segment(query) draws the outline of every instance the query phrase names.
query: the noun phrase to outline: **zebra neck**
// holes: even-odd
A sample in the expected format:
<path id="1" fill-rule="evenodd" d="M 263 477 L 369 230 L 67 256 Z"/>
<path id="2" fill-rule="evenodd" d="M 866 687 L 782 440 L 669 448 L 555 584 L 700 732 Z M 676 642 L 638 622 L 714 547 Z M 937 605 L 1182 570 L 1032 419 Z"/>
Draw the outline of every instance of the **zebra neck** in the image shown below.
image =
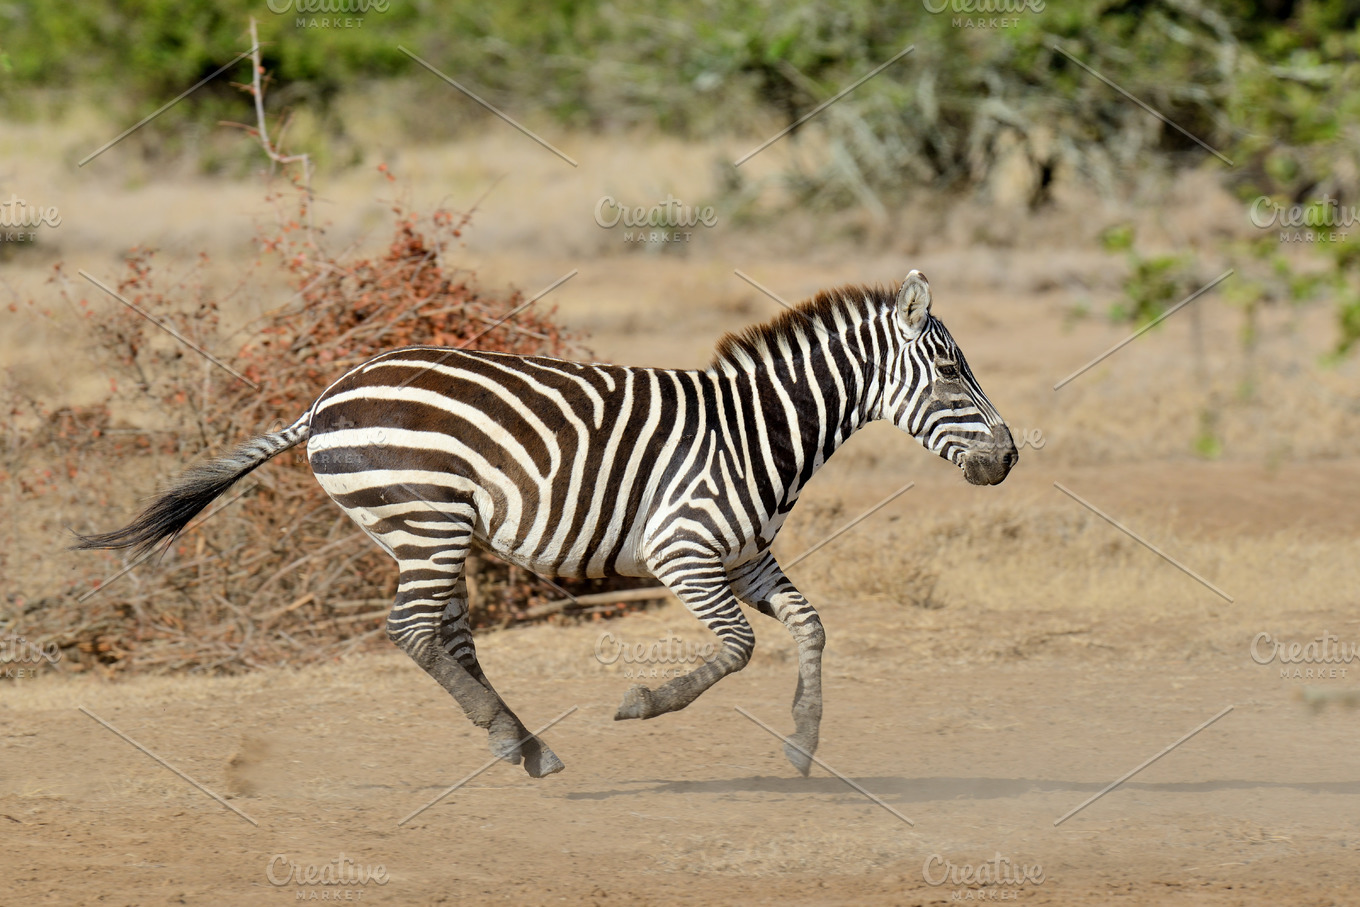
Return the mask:
<path id="1" fill-rule="evenodd" d="M 778 510 L 788 510 L 811 477 L 853 433 L 870 421 L 872 389 L 878 387 L 871 371 L 842 345 L 828 360 L 820 347 L 749 359 L 743 363 L 729 363 L 714 375 L 720 399 L 737 436 L 741 437 L 746 461 L 762 470 L 776 487 L 772 488 Z"/>

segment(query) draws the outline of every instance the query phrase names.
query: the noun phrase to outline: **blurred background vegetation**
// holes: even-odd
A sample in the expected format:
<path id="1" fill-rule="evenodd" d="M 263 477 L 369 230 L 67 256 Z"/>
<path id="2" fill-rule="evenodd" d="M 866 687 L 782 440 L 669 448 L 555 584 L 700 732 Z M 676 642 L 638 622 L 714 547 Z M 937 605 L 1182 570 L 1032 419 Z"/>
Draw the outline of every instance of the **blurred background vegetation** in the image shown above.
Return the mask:
<path id="1" fill-rule="evenodd" d="M 1152 176 L 1206 168 L 1244 202 L 1263 195 L 1282 206 L 1356 205 L 1360 192 L 1360 0 L 1123 0 L 928 0 L 924 2 L 783 4 L 765 0 L 661 0 L 643 5 L 591 0 L 481 2 L 418 0 L 129 0 L 84 4 L 0 1 L 0 116 L 22 119 L 57 115 L 75 105 L 94 105 L 116 125 L 135 122 L 248 48 L 248 20 L 258 19 L 272 115 L 291 111 L 287 141 L 304 147 L 322 167 L 356 166 L 373 145 L 394 131 L 414 142 L 453 139 L 488 114 L 471 104 L 448 104 L 448 89 L 398 48 L 406 47 L 517 118 L 595 132 L 645 130 L 693 139 L 749 131 L 754 143 L 794 122 L 911 44 L 915 50 L 793 133 L 815 136 L 816 153 L 796 153 L 780 179 L 788 203 L 812 210 L 864 209 L 879 217 L 913 194 L 944 192 L 1039 209 L 1050 203 L 1056 186 L 1079 185 L 1113 198 Z M 202 86 L 130 139 L 150 159 L 189 155 L 205 173 L 237 174 L 252 166 L 249 148 L 215 127 L 220 120 L 252 121 L 242 63 Z M 1266 275 L 1242 291 L 1243 306 L 1326 294 L 1337 305 L 1338 355 L 1360 341 L 1360 243 L 1353 232 L 1307 244 L 1331 279 L 1301 278 L 1271 240 L 1233 247 L 1229 257 Z M 1143 256 L 1130 237 L 1127 253 L 1138 278 L 1111 317 L 1146 323 L 1200 276 L 1189 259 Z M 726 165 L 722 178 L 729 216 L 738 222 L 764 187 L 738 167 Z M 374 136 L 374 109 L 391 127 Z M 1153 108 L 1159 120 L 1101 77 Z M 960 12 L 989 5 L 1005 12 Z"/>
<path id="2" fill-rule="evenodd" d="M 1192 451 L 1213 459 L 1251 433 L 1271 444 L 1278 401 L 1258 391 L 1275 363 L 1256 353 L 1261 332 L 1310 306 L 1335 319 L 1331 364 L 1360 347 L 1360 231 L 1343 227 L 1294 242 L 1248 218 L 1249 210 L 1326 212 L 1360 204 L 1360 0 L 1127 0 L 907 0 L 898 4 L 655 0 L 651 3 L 391 0 L 117 0 L 94 4 L 0 0 L 0 123 L 73 121 L 80 132 L 112 137 L 203 82 L 119 145 L 120 158 L 143 158 L 133 183 L 191 172 L 209 181 L 242 181 L 262 166 L 261 144 L 220 123 L 255 123 L 247 52 L 252 19 L 258 25 L 271 135 L 279 151 L 305 153 L 316 166 L 269 196 L 285 213 L 241 287 L 281 266 L 300 297 L 324 275 L 344 275 L 349 284 L 322 282 L 276 362 L 256 369 L 266 395 L 249 408 L 224 391 L 218 409 L 147 405 L 191 420 L 156 434 L 117 421 L 160 385 L 145 379 L 137 357 L 162 356 L 168 388 L 191 385 L 176 347 L 144 344 L 134 315 L 104 349 L 133 370 L 94 403 L 50 411 L 39 394 L 27 408 L 37 432 L 11 443 L 9 471 L 34 522 L 58 512 L 47 495 L 65 494 L 82 527 L 127 482 L 108 470 L 150 452 L 167 468 L 240 438 L 244 420 L 311 398 L 322 372 L 399 342 L 451 343 L 441 317 L 456 307 L 508 312 L 519 296 L 477 297 L 440 250 L 456 248 L 462 223 L 437 209 L 428 224 L 400 218 L 391 247 L 370 253 L 315 238 L 310 177 L 383 164 L 403 146 L 451 144 L 486 131 L 491 115 L 424 70 L 403 47 L 510 115 L 553 138 L 561 133 L 677 137 L 689 158 L 722 150 L 716 189 L 723 222 L 768 237 L 800 219 L 837 239 L 834 215 L 874 222 L 901 248 L 913 242 L 893 233 L 915 217 L 952 243 L 951 222 L 996 222 L 959 247 L 1038 249 L 1042 282 L 1020 288 L 1032 297 L 1067 279 L 1046 241 L 1058 221 L 1074 245 L 1099 245 L 1092 271 L 1111 274 L 1104 311 L 1089 312 L 1081 287 L 1066 296 L 1076 317 L 1102 316 L 1127 328 L 1151 325 L 1230 267 L 1236 276 L 1215 290 L 1240 313 L 1240 357 L 1208 356 L 1199 306 L 1189 307 L 1193 404 Z M 104 595 L 73 619 L 47 599 L 50 571 L 7 597 L 36 639 L 57 639 L 74 662 L 227 670 L 335 652 L 380 632 L 367 625 L 373 553 L 361 538 L 343 559 L 332 552 L 346 525 L 297 467 L 234 510 L 153 580 Z M 213 349 L 230 349 L 232 336 L 218 335 L 209 290 L 134 251 L 120 289 L 166 313 Z M 484 624 L 534 618 L 558 596 L 502 565 L 479 574 Z M 376 324 L 362 350 L 335 338 L 318 353 L 318 323 L 344 324 L 396 299 L 425 319 Z M 1310 420 L 1325 395 L 1327 417 L 1356 412 L 1353 393 L 1309 387 L 1278 435 Z M 731 158 L 794 125 L 883 64 L 883 71 L 796 128 L 777 154 L 741 168 Z M 256 633 L 227 597 L 247 580 L 230 572 L 248 549 L 256 619 L 285 633 Z M 98 562 L 60 571 L 71 593 L 91 587 Z M 1227 206 L 1200 206 L 1174 224 L 1149 217 L 1213 195 Z M 88 286 L 68 292 L 59 268 L 51 281 L 89 319 Z M 297 540 L 317 554 L 294 584 Z M 14 519 L 15 539 L 38 544 L 27 517 Z M 310 656 L 275 649 L 309 633 Z M 294 375 L 286 394 L 267 384 L 264 375 Z M 0 565 L 33 560 L 13 544 Z M 1123 445 L 1135 430 L 1131 420 L 1109 435 Z M 265 297 L 230 285 L 225 299 Z M 551 323 L 532 336 L 556 341 Z"/>
<path id="3" fill-rule="evenodd" d="M 466 123 L 429 116 L 425 98 L 446 90 L 397 48 L 402 44 L 517 116 L 546 115 L 569 127 L 603 130 L 645 128 L 692 137 L 731 131 L 734 124 L 791 123 L 909 44 L 915 51 L 830 109 L 817 124 L 835 136 L 826 171 L 802 174 L 808 189 L 831 201 L 893 200 L 914 187 L 978 185 L 997 164 L 1016 152 L 1034 169 L 1032 203 L 1041 205 L 1055 172 L 1065 169 L 1109 187 L 1126 165 L 1197 166 L 1210 154 L 1180 131 L 1154 119 L 1071 61 L 1070 53 L 1233 161 L 1230 179 L 1244 191 L 1300 199 L 1323 188 L 1353 194 L 1355 186 L 1360 2 L 1149 0 L 1145 2 L 995 1 L 1022 10 L 998 15 L 954 12 L 955 0 L 883 4 L 657 0 L 653 3 L 388 0 L 126 0 L 92 4 L 20 2 L 0 3 L 0 99 L 5 117 L 42 115 L 78 100 L 93 101 L 119 122 L 146 114 L 248 48 L 248 18 L 258 19 L 266 67 L 278 81 L 270 103 L 285 108 L 304 101 L 331 139 L 363 145 L 364 137 L 347 131 L 340 98 L 378 83 L 411 80 L 397 115 L 412 137 L 451 135 Z M 147 147 L 168 148 L 163 139 L 188 119 L 210 124 L 247 102 L 230 84 L 232 69 L 165 114 Z M 303 12 L 319 5 L 369 9 L 362 13 Z"/>
<path id="4" fill-rule="evenodd" d="M 1150 174 L 1211 167 L 1244 202 L 1263 195 L 1282 205 L 1356 204 L 1360 189 L 1360 0 L 1252 0 L 998 1 L 786 4 L 763 0 L 660 0 L 644 5 L 591 0 L 477 2 L 420 0 L 119 0 L 96 4 L 20 2 L 0 3 L 0 114 L 9 119 L 51 116 L 74 104 L 95 105 L 115 123 L 133 123 L 246 50 L 249 18 L 258 19 L 273 112 L 295 111 L 289 134 L 324 167 L 355 166 L 378 137 L 364 134 L 374 107 L 409 140 L 445 141 L 488 114 L 470 104 L 448 105 L 446 87 L 398 49 L 408 48 L 516 117 L 598 132 L 647 130 L 694 139 L 748 129 L 755 141 L 795 121 L 910 44 L 914 51 L 800 128 L 818 136 L 820 153 L 797 156 L 780 180 L 792 205 L 832 210 L 861 207 L 879 216 L 914 192 L 970 193 L 1039 208 L 1050 202 L 1056 185 L 1083 184 L 1110 198 Z M 207 83 L 132 138 L 148 158 L 190 154 L 204 172 L 240 172 L 250 151 L 214 127 L 221 120 L 250 121 L 249 99 L 231 83 L 244 78 L 240 65 Z M 1360 340 L 1360 246 L 1352 230 L 1343 240 L 1308 243 L 1334 271 L 1323 287 L 1286 273 L 1282 281 L 1257 280 L 1242 301 L 1246 309 L 1292 290 L 1329 293 L 1337 308 L 1339 355 Z M 1111 316 L 1146 321 L 1196 275 L 1182 261 L 1146 261 L 1133 250 L 1132 266 L 1149 272 Z M 727 167 L 722 178 L 733 218 L 762 189 L 737 167 Z M 1277 272 L 1292 266 L 1267 242 L 1234 250 L 1234 259 Z M 1157 119 L 1074 61 L 1082 63 L 1166 117 Z M 958 12 L 991 5 L 1009 13 Z"/>

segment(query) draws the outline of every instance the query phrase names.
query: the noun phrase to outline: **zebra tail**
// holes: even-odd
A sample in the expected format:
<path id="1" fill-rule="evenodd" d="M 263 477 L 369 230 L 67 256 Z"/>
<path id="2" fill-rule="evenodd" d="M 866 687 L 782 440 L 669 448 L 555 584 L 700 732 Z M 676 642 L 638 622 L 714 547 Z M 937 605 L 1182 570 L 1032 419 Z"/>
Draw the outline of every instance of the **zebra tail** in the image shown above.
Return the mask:
<path id="1" fill-rule="evenodd" d="M 87 536 L 76 534 L 79 541 L 71 547 L 75 549 L 132 548 L 138 558 L 155 549 L 162 541 L 173 538 L 200 512 L 241 478 L 278 454 L 306 440 L 310 434 L 310 412 L 282 431 L 268 433 L 244 444 L 228 455 L 191 468 L 129 524 L 115 531 Z"/>

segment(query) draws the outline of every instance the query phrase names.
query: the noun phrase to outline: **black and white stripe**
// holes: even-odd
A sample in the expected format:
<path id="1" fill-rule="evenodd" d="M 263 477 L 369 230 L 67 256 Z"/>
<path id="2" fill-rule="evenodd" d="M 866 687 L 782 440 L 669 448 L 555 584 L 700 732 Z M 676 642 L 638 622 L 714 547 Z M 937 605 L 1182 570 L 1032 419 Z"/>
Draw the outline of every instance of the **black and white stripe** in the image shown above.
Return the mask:
<path id="1" fill-rule="evenodd" d="M 852 433 L 872 420 L 888 419 L 959 468 L 974 485 L 1002 481 L 1017 457 L 1010 435 L 942 323 L 931 316 L 929 284 L 914 270 L 899 289 L 845 288 L 823 293 L 770 322 L 724 338 L 709 369 L 689 371 L 623 367 L 485 352 L 418 347 L 394 350 L 358 366 L 329 387 L 300 422 L 195 471 L 126 529 L 82 541 L 83 547 L 151 545 L 172 534 L 235 479 L 304 437 L 313 469 L 324 490 L 399 564 L 400 582 L 388 623 L 389 637 L 448 689 L 474 722 L 490 731 L 493 751 L 537 777 L 563 767 L 554 753 L 528 732 L 490 686 L 478 663 L 469 627 L 464 562 L 475 545 L 540 574 L 565 577 L 656 576 L 723 644 L 712 661 L 655 689 L 630 688 L 615 718 L 647 718 L 682 708 L 722 677 L 748 663 L 755 637 L 739 605 L 744 601 L 785 624 L 800 645 L 800 681 L 794 704 L 796 731 L 785 753 L 805 774 L 816 746 L 821 709 L 820 660 L 825 637 L 816 612 L 784 575 L 769 547 L 809 478 Z"/>

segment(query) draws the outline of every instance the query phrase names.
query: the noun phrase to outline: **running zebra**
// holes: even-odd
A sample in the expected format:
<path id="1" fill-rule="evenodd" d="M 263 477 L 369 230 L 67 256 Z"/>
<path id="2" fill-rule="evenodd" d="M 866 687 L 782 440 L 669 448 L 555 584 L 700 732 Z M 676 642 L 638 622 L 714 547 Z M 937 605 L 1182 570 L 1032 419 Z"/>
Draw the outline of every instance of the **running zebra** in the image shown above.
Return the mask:
<path id="1" fill-rule="evenodd" d="M 81 538 L 78 548 L 152 548 L 173 536 L 225 489 L 264 462 L 305 439 L 312 469 L 325 491 L 399 566 L 399 587 L 386 625 L 389 638 L 447 690 L 476 725 L 488 731 L 493 754 L 541 778 L 564 765 L 513 713 L 483 675 L 470 633 L 464 563 L 474 545 L 539 574 L 562 577 L 653 576 L 668 587 L 722 643 L 712 660 L 655 688 L 631 686 L 614 718 L 646 718 L 684 708 L 717 681 L 747 665 L 755 642 L 741 602 L 783 623 L 798 643 L 799 675 L 792 709 L 795 727 L 784 754 L 806 776 L 817 744 L 822 709 L 821 660 L 825 637 L 819 615 L 779 568 L 770 546 L 808 480 L 848 437 L 871 420 L 888 419 L 979 485 L 1001 483 L 1019 457 L 1010 432 L 979 386 L 945 326 L 930 314 L 931 296 L 925 276 L 913 269 L 899 289 L 845 287 L 825 292 L 768 322 L 722 338 L 707 370 L 649 369 L 430 347 L 398 348 L 356 367 L 330 386 L 297 422 L 192 470 L 123 530 Z"/>

